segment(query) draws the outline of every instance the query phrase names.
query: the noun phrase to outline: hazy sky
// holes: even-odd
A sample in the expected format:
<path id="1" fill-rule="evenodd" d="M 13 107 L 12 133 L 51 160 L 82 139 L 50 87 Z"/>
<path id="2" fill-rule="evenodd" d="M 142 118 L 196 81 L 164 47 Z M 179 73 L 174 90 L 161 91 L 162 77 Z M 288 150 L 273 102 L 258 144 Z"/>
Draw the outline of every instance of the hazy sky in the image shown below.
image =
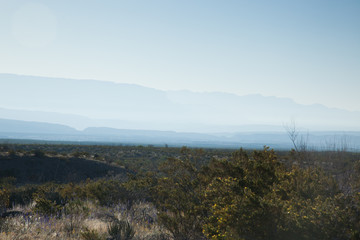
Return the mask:
<path id="1" fill-rule="evenodd" d="M 168 0 L 164 1 L 150 0 L 136 1 L 104 0 L 42 0 L 0 0 L 0 72 L 30 75 L 103 80 L 138 84 L 160 89 L 187 89 L 195 91 L 219 91 L 230 92 L 242 95 L 258 93 L 268 96 L 289 97 L 300 103 L 306 104 L 319 103 L 328 106 L 360 111 L 360 0 L 293 0 L 276 1 L 262 0 L 235 1 L 205 0 Z"/>

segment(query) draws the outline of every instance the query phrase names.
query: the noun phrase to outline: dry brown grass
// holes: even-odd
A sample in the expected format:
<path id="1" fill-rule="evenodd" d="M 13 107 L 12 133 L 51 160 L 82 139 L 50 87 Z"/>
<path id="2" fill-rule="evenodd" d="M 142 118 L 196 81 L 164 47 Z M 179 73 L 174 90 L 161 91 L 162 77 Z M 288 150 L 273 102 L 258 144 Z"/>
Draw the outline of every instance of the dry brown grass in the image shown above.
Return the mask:
<path id="1" fill-rule="evenodd" d="M 100 207 L 91 202 L 83 202 L 90 210 L 87 214 L 67 215 L 62 215 L 61 217 L 51 216 L 44 216 L 31 213 L 32 205 L 24 207 L 16 206 L 13 210 L 21 211 L 26 214 L 7 218 L 2 220 L 0 235 L 0 240 L 32 240 L 36 239 L 47 240 L 78 240 L 82 239 L 81 232 L 87 230 L 94 230 L 102 236 L 104 240 L 108 237 L 107 230 L 108 224 L 115 219 L 127 220 L 136 232 L 134 239 L 164 239 L 157 236 L 166 234 L 165 230 L 161 228 L 157 222 L 156 210 L 150 203 L 136 203 L 131 209 L 127 209 L 126 206 L 121 204 L 110 207 Z"/>

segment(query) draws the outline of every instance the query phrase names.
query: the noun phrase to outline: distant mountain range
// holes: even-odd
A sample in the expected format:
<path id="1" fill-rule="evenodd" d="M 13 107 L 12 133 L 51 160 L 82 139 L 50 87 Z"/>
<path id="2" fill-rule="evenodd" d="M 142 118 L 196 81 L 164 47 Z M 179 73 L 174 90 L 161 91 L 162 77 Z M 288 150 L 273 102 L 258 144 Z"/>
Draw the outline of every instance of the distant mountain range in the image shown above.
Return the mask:
<path id="1" fill-rule="evenodd" d="M 360 112 L 354 112 L 338 109 L 328 108 L 319 104 L 311 105 L 300 105 L 290 99 L 255 95 L 240 96 L 233 94 L 216 92 L 208 93 L 203 93 L 187 91 L 163 91 L 136 85 L 89 80 L 78 80 L 5 74 L 0 74 L 1 93 L 0 98 L 0 118 L 46 122 L 67 125 L 79 129 L 84 129 L 88 127 L 107 127 L 123 129 L 141 129 L 211 133 L 218 132 L 261 131 L 282 131 L 282 125 L 293 119 L 302 127 L 312 131 L 323 130 L 360 131 Z"/>
<path id="2" fill-rule="evenodd" d="M 16 120 L 0 119 L 0 139 L 25 139 L 36 140 L 55 141 L 76 142 L 101 143 L 147 145 L 150 144 L 165 146 L 165 145 L 176 146 L 211 147 L 222 147 L 237 148 L 241 145 L 255 147 L 261 147 L 266 144 L 259 139 L 255 141 L 246 142 L 246 138 L 241 142 L 238 141 L 238 136 L 222 135 L 216 135 L 200 133 L 190 133 L 170 131 L 140 130 L 119 129 L 100 127 L 91 127 L 80 131 L 64 125 L 48 123 L 32 122 Z M 276 142 L 272 141 L 273 144 L 281 144 L 285 148 L 290 146 L 286 134 L 276 134 L 281 136 L 281 141 Z"/>
<path id="3" fill-rule="evenodd" d="M 339 109 L 328 108 L 321 105 L 300 105 L 290 99 L 255 95 L 240 96 L 233 94 L 216 92 L 208 93 L 203 93 L 187 91 L 163 91 L 135 85 L 89 80 L 79 80 L 0 74 L 0 139 L 23 139 L 69 141 L 111 142 L 129 144 L 160 144 L 199 146 L 237 147 L 241 146 L 260 147 L 264 145 L 270 145 L 274 147 L 290 148 L 291 144 L 284 129 L 283 125 L 295 119 L 299 128 L 305 132 L 309 130 L 311 134 L 311 141 L 319 146 L 327 139 L 346 134 L 356 146 L 360 146 L 360 112 L 352 112 Z"/>
<path id="4" fill-rule="evenodd" d="M 51 142 L 98 144 L 152 145 L 163 146 L 187 146 L 194 147 L 241 148 L 261 148 L 266 145 L 276 149 L 289 149 L 293 147 L 286 132 L 253 132 L 231 133 L 198 133 L 167 131 L 143 130 L 119 129 L 100 127 L 91 127 L 80 131 L 64 125 L 48 123 L 34 122 L 4 119 L 0 119 L 0 142 L 8 142 L 12 140 L 16 142 L 27 140 Z M 321 149 L 336 147 L 343 147 L 339 145 L 346 143 L 346 147 L 350 150 L 360 151 L 360 132 L 314 132 L 306 136 L 309 146 Z"/>

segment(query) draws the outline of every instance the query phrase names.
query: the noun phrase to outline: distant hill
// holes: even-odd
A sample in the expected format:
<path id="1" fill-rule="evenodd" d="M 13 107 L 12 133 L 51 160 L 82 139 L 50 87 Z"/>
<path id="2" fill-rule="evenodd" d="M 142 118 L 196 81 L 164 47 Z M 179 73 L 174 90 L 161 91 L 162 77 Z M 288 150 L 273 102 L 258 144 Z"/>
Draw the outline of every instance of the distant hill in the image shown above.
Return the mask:
<path id="1" fill-rule="evenodd" d="M 10 157 L 6 156 L 0 156 L 0 176 L 5 177 L 10 176 L 16 178 L 16 183 L 19 184 L 54 182 L 60 183 L 84 181 L 88 178 L 99 178 L 108 176 L 109 174 L 113 175 L 118 175 L 118 177 L 125 179 L 126 177 L 126 170 L 120 167 L 107 164 L 103 162 L 96 161 L 79 158 L 50 157 L 44 156 L 45 157 L 25 156 L 14 156 Z"/>
<path id="2" fill-rule="evenodd" d="M 167 145 L 172 146 L 208 147 L 229 148 L 237 148 L 241 147 L 248 148 L 261 148 L 265 145 L 278 149 L 289 149 L 293 147 L 286 132 L 284 131 L 259 131 L 211 133 L 201 133 L 166 131 L 126 129 L 121 129 L 98 127 L 87 128 L 80 131 L 67 126 L 56 124 L 5 119 L 0 119 L 0 142 L 6 142 L 10 139 L 27 140 L 35 140 L 79 143 L 85 142 L 88 144 L 107 144 L 154 145 L 163 146 Z M 360 132 L 352 132 L 322 131 L 305 134 L 309 145 L 319 148 L 323 148 L 330 144 L 346 143 L 350 149 L 360 149 Z M 256 126 L 248 126 L 249 129 Z"/>
<path id="3" fill-rule="evenodd" d="M 281 140 L 265 142 L 251 134 L 239 135 L 229 135 L 228 133 L 216 134 L 211 134 L 184 132 L 128 129 L 119 129 L 99 127 L 95 127 L 87 128 L 81 131 L 63 125 L 47 123 L 22 121 L 18 120 L 0 119 L 0 139 L 23 139 L 53 141 L 99 143 L 131 144 L 133 145 L 146 144 L 151 144 L 164 146 L 166 144 L 173 146 L 213 147 L 222 147 L 237 148 L 241 146 L 246 147 L 257 148 L 269 144 L 278 145 L 279 147 L 286 148 L 291 146 L 285 133 L 272 133 L 272 136 L 279 135 Z"/>
<path id="4" fill-rule="evenodd" d="M 78 132 L 74 129 L 70 127 L 64 125 L 47 123 L 39 122 L 33 122 L 16 120 L 4 119 L 0 119 L 0 132 L 5 133 L 22 133 L 27 134 L 31 133 L 42 134 L 77 134 Z"/>
<path id="5" fill-rule="evenodd" d="M 339 109 L 334 109 L 319 105 L 301 105 L 290 99 L 255 95 L 240 96 L 233 94 L 216 92 L 210 93 L 203 93 L 187 91 L 163 91 L 131 84 L 118 84 L 109 82 L 89 80 L 79 80 L 0 74 L 0 80 L 2 91 L 0 98 L 0 118 L 46 122 L 67 125 L 79 129 L 83 129 L 87 127 L 106 127 L 124 129 L 142 129 L 193 132 L 226 132 L 249 131 L 248 126 L 253 132 L 257 125 L 264 131 L 272 131 L 293 119 L 302 127 L 312 130 L 327 130 L 360 131 L 360 112 L 352 112 Z M 263 126 L 270 126 L 265 130 Z"/>

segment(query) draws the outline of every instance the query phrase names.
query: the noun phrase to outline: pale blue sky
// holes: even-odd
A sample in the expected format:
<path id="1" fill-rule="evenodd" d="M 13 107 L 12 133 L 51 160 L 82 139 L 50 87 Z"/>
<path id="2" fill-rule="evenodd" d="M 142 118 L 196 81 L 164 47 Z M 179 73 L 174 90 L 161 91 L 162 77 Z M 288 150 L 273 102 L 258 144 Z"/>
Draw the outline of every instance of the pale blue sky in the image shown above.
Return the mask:
<path id="1" fill-rule="evenodd" d="M 260 1 L 178 0 L 157 1 L 149 0 L 138 1 L 44 0 L 0 0 L 0 72 L 5 73 L 86 79 L 92 79 L 139 84 L 160 89 L 186 89 L 196 91 L 217 91 L 230 92 L 242 95 L 258 93 L 267 96 L 289 97 L 299 103 L 308 104 L 319 103 L 328 106 L 360 111 L 360 0 L 343 0 Z"/>

